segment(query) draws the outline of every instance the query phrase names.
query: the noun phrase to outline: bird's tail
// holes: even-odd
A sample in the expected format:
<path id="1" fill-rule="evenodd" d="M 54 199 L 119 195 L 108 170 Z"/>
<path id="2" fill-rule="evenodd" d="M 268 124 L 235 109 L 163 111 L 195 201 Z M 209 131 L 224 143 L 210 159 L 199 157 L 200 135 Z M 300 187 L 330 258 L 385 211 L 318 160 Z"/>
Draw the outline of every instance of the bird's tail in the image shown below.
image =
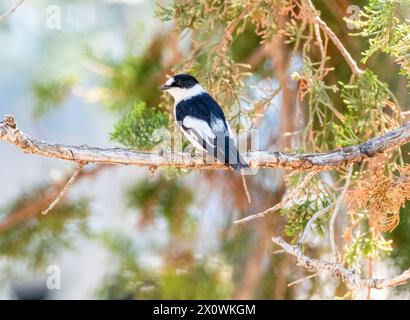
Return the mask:
<path id="1" fill-rule="evenodd" d="M 244 171 L 250 167 L 242 157 L 237 149 L 233 140 L 224 134 L 219 140 L 224 142 L 224 146 L 217 145 L 219 146 L 215 149 L 217 159 L 223 163 L 227 164 L 233 169 L 235 173 L 240 174 L 242 178 L 243 186 L 246 195 L 249 203 L 251 203 L 251 199 L 249 193 L 244 173 Z"/>
<path id="2" fill-rule="evenodd" d="M 228 164 L 236 173 L 240 173 L 241 175 L 241 170 L 249 168 L 249 166 L 243 158 L 236 147 L 235 144 L 234 140 L 230 138 L 225 136 L 224 138 L 225 140 L 225 144 L 223 152 L 225 160 L 225 164 Z"/>
<path id="3" fill-rule="evenodd" d="M 240 154 L 237 151 L 237 155 L 235 163 L 230 163 L 230 165 L 235 172 L 237 173 L 241 173 L 241 170 L 250 168 L 249 167 L 249 164 L 247 164 Z"/>
<path id="4" fill-rule="evenodd" d="M 248 165 L 237 150 L 237 159 L 236 163 L 231 163 L 230 165 L 234 171 L 236 173 L 241 175 L 243 186 L 244 191 L 247 197 L 248 203 L 252 202 L 248 188 L 245 176 L 244 171 L 245 170 L 250 168 L 249 163 Z"/>

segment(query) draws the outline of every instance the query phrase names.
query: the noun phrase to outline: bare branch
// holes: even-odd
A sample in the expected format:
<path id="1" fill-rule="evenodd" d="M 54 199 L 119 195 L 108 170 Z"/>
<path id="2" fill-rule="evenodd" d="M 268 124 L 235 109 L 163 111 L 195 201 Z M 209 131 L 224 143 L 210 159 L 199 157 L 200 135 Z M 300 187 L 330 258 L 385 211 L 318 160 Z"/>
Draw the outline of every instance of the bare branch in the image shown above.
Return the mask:
<path id="1" fill-rule="evenodd" d="M 282 201 L 278 203 L 274 206 L 262 212 L 256 214 L 250 215 L 242 219 L 234 221 L 235 224 L 239 224 L 243 223 L 248 222 L 255 219 L 264 217 L 269 214 L 279 210 L 293 200 L 293 199 L 309 182 L 318 172 L 319 171 L 313 170 L 306 175 L 301 183 L 288 194 Z"/>
<path id="2" fill-rule="evenodd" d="M 72 175 L 58 195 L 48 207 L 47 209 L 42 211 L 42 215 L 46 215 L 57 206 L 60 202 L 65 196 L 68 191 L 68 189 L 72 186 L 75 181 L 86 163 L 82 162 L 78 162 L 75 170 Z"/>
<path id="3" fill-rule="evenodd" d="M 337 36 L 327 25 L 320 17 L 318 13 L 311 0 L 306 0 L 307 4 L 312 9 L 313 15 L 314 23 L 317 23 L 320 27 L 328 36 L 344 58 L 353 72 L 356 76 L 364 72 L 357 65 L 356 61 L 352 57 L 348 50 L 344 46 Z"/>
<path id="4" fill-rule="evenodd" d="M 241 174 L 242 182 L 244 191 L 246 195 L 248 202 L 249 203 L 251 203 L 252 202 L 250 194 L 248 188 L 246 179 L 244 174 Z"/>
<path id="5" fill-rule="evenodd" d="M 280 237 L 273 237 L 272 241 L 284 249 L 287 253 L 296 257 L 299 265 L 309 270 L 322 271 L 328 271 L 335 277 L 340 279 L 353 289 L 366 288 L 381 289 L 398 286 L 406 283 L 410 277 L 410 268 L 399 275 L 389 279 L 368 279 L 362 278 L 353 270 L 348 269 L 336 263 L 333 263 L 311 258 L 303 254 L 299 245 L 291 245 L 282 238 Z"/>
<path id="6" fill-rule="evenodd" d="M 314 273 L 314 274 L 308 276 L 294 281 L 288 284 L 287 287 L 291 287 L 292 286 L 300 283 L 315 277 L 318 276 L 318 273 Z"/>
<path id="7" fill-rule="evenodd" d="M 353 171 L 353 165 L 351 165 L 349 169 L 344 187 L 342 192 L 338 198 L 336 202 L 335 208 L 332 215 L 329 226 L 330 230 L 330 240 L 333 253 L 337 262 L 339 262 L 339 259 L 334 230 L 336 219 L 339 213 L 347 192 L 351 182 Z"/>
<path id="8" fill-rule="evenodd" d="M 15 2 L 15 4 L 2 15 L 0 17 L 0 22 L 1 22 L 6 19 L 17 10 L 17 8 L 25 1 L 23 0 L 19 0 Z"/>
<path id="9" fill-rule="evenodd" d="M 71 177 L 72 175 L 70 172 L 70 175 L 63 179 L 62 182 L 58 182 L 49 186 L 39 193 L 35 198 L 24 204 L 15 211 L 7 215 L 4 219 L 0 221 L 0 233 L 6 231 L 15 226 L 39 214 L 44 207 L 45 207 L 57 197 L 61 190 Z M 76 180 L 77 183 L 80 179 L 88 177 L 92 177 L 101 171 L 101 169 L 108 167 L 104 165 L 100 165 L 95 167 L 90 170 L 84 171 L 86 170 L 81 171 L 79 175 Z"/>
<path id="10" fill-rule="evenodd" d="M 86 145 L 79 146 L 65 145 L 43 141 L 33 138 L 17 128 L 16 122 L 12 116 L 7 116 L 0 124 L 0 140 L 10 143 L 27 153 L 77 162 L 132 165 L 156 168 L 161 167 L 171 167 L 205 169 L 227 169 L 228 167 L 222 164 L 214 162 L 204 162 L 203 158 L 186 153 L 158 152 L 144 152 L 121 148 L 106 148 L 90 147 Z M 402 126 L 378 137 L 373 138 L 361 144 L 344 148 L 326 153 L 308 154 L 301 154 L 259 151 L 242 154 L 252 168 L 282 168 L 305 171 L 314 170 L 320 171 L 341 168 L 373 157 L 380 153 L 387 152 L 410 142 L 410 121 Z"/>

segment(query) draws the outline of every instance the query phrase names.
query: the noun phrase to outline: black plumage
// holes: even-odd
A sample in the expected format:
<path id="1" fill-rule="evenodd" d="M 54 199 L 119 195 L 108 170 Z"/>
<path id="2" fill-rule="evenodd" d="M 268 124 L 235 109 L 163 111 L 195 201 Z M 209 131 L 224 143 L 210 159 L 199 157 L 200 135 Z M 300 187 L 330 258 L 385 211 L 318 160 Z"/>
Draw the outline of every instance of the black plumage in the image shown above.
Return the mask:
<path id="1" fill-rule="evenodd" d="M 221 163 L 228 164 L 236 171 L 249 167 L 236 148 L 234 140 L 230 135 L 225 116 L 222 109 L 214 99 L 207 93 L 202 93 L 189 99 L 180 101 L 175 107 L 175 113 L 176 121 L 185 132 L 196 139 L 203 147 L 207 151 Z M 201 120 L 207 123 L 216 137 L 208 137 L 201 133 L 199 128 L 184 126 L 184 119 L 189 116 Z"/>
<path id="2" fill-rule="evenodd" d="M 220 162 L 229 165 L 236 171 L 249 167 L 238 151 L 235 145 L 232 134 L 223 111 L 217 102 L 207 93 L 203 89 L 196 78 L 187 74 L 180 74 L 168 80 L 161 88 L 161 90 L 166 90 L 175 98 L 175 118 L 178 125 L 193 145 L 198 148 L 204 150 L 209 153 Z"/>

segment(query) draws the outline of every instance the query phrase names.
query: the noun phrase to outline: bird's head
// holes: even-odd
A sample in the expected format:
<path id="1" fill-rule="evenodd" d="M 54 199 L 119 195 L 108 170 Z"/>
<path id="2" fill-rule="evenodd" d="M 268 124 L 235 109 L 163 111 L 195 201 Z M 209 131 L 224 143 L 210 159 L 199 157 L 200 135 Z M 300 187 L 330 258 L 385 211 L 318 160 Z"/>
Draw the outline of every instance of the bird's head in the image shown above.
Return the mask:
<path id="1" fill-rule="evenodd" d="M 201 86 L 196 78 L 188 74 L 179 74 L 175 76 L 168 79 L 165 84 L 160 87 L 160 90 L 165 91 L 171 94 L 174 98 L 176 102 L 186 99 L 204 92 L 204 90 Z"/>

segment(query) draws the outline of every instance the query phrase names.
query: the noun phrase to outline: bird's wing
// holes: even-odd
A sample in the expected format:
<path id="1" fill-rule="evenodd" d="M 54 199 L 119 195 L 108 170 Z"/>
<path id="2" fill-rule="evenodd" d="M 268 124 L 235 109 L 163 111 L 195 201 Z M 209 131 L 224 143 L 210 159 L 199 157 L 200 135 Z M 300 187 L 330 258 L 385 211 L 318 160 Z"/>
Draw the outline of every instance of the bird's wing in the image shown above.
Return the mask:
<path id="1" fill-rule="evenodd" d="M 242 158 L 237 150 L 232 132 L 221 108 L 213 98 L 208 95 L 201 96 L 187 101 L 185 105 L 180 104 L 181 110 L 184 110 L 184 114 L 179 116 L 182 121 L 182 128 L 189 141 L 197 148 L 204 150 L 209 153 L 220 162 L 231 165 L 235 170 L 239 170 L 248 166 Z"/>
<path id="2" fill-rule="evenodd" d="M 231 137 L 228 130 L 221 130 L 218 124 L 211 127 L 207 122 L 188 116 L 183 121 L 182 126 L 184 133 L 190 142 L 198 149 L 206 151 L 220 162 L 231 166 L 236 170 L 247 167 L 247 165 L 240 155 L 235 145 L 234 141 Z"/>
<path id="3" fill-rule="evenodd" d="M 184 127 L 196 129 L 200 135 L 204 140 L 210 141 L 210 139 L 214 139 L 215 135 L 211 127 L 210 127 L 206 121 L 205 121 L 191 116 L 187 116 L 183 119 L 182 123 Z"/>
<path id="4" fill-rule="evenodd" d="M 182 128 L 184 133 L 187 138 L 196 148 L 212 153 L 215 147 L 215 137 L 216 137 L 211 128 L 206 121 L 190 116 L 186 116 L 182 122 Z"/>
<path id="5" fill-rule="evenodd" d="M 224 116 L 223 117 L 214 115 L 211 119 L 211 129 L 215 136 L 216 153 L 216 157 L 219 161 L 223 163 L 228 164 L 235 170 L 239 170 L 243 168 L 247 168 L 248 165 L 241 156 L 236 146 L 235 139 L 232 131 L 229 125 Z"/>

